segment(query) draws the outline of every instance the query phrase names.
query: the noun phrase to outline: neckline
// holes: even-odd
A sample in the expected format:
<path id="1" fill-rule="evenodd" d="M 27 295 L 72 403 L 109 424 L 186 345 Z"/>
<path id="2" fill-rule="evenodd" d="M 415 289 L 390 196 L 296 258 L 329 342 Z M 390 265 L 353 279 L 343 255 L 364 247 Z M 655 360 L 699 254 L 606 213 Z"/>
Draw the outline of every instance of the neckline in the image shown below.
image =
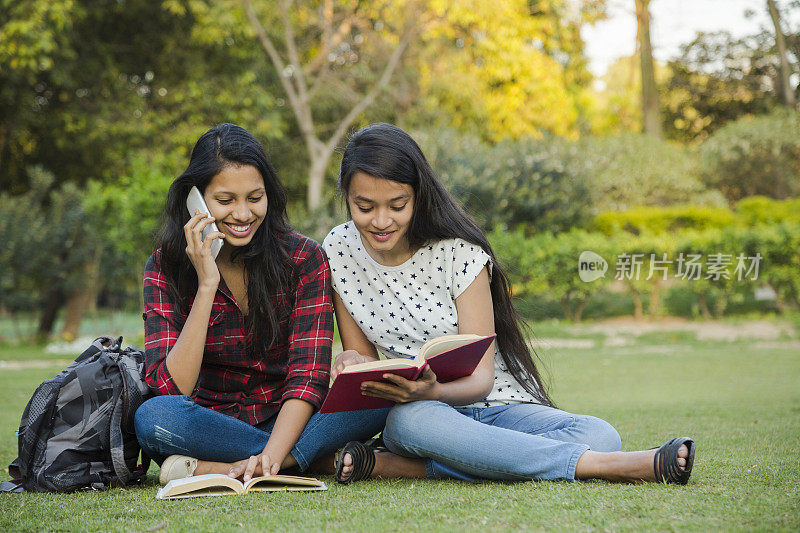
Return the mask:
<path id="1" fill-rule="evenodd" d="M 406 261 L 398 265 L 390 266 L 384 265 L 375 260 L 367 251 L 360 233 L 351 220 L 350 223 L 357 245 L 357 249 L 367 260 L 369 262 L 376 267 L 382 270 L 389 271 L 398 271 L 403 269 L 410 265 L 416 256 L 423 247 L 418 248 Z"/>

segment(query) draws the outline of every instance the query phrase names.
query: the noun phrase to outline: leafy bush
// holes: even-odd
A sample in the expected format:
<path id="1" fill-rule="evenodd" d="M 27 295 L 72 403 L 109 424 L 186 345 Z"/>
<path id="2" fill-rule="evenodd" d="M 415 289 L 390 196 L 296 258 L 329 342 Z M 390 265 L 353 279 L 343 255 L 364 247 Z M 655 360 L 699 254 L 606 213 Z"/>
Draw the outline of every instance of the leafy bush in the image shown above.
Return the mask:
<path id="1" fill-rule="evenodd" d="M 590 250 L 607 259 L 610 248 L 608 238 L 601 234 L 575 229 L 555 235 L 548 232 L 541 233 L 531 238 L 526 238 L 521 229 L 511 232 L 505 231 L 500 227 L 496 227 L 488 236 L 497 255 L 505 268 L 511 282 L 514 294 L 525 299 L 536 298 L 558 301 L 565 316 L 572 321 L 580 321 L 584 310 L 592 296 L 609 282 L 610 277 L 609 273 L 593 282 L 583 282 L 578 275 L 578 262 L 582 251 Z"/>
<path id="2" fill-rule="evenodd" d="M 571 162 L 578 157 L 576 145 L 555 139 L 504 141 L 492 146 L 484 144 L 476 138 L 446 130 L 416 135 L 435 170 L 457 199 L 482 227 L 489 228 L 501 225 L 510 230 L 520 225 L 529 235 L 537 231 L 559 232 L 584 223 L 589 218 L 591 197 L 584 177 L 577 172 L 577 166 Z"/>
<path id="3" fill-rule="evenodd" d="M 102 276 L 104 285 L 110 289 L 118 304 L 135 302 L 138 307 L 144 264 L 154 249 L 154 236 L 160 224 L 167 191 L 173 179 L 182 169 L 176 158 L 168 159 L 163 156 L 148 157 L 142 154 L 136 154 L 131 157 L 127 172 L 112 183 L 91 182 L 88 187 L 88 193 L 85 200 L 87 210 L 94 214 L 95 220 L 108 222 L 96 229 L 101 233 L 105 248 Z"/>
<path id="4" fill-rule="evenodd" d="M 800 198 L 793 198 L 785 200 L 777 200 L 761 196 L 755 196 L 742 199 L 736 205 L 736 215 L 739 220 L 746 225 L 767 224 L 778 223 L 784 221 L 800 222 Z"/>
<path id="5" fill-rule="evenodd" d="M 708 190 L 698 175 L 696 154 L 685 147 L 660 140 L 648 135 L 631 133 L 607 138 L 587 137 L 577 142 L 574 148 L 574 156 L 581 167 L 580 171 L 592 191 L 593 205 L 596 211 L 629 209 L 638 206 L 663 206 L 689 203 L 716 206 L 725 206 L 725 199 L 716 191 Z"/>
<path id="6" fill-rule="evenodd" d="M 722 127 L 709 137 L 700 147 L 702 168 L 701 177 L 708 186 L 719 189 L 733 203 L 747 196 L 762 195 L 779 199 L 800 195 L 800 111 L 781 109 L 770 114 L 754 118 L 743 118 Z"/>
<path id="7" fill-rule="evenodd" d="M 50 333 L 58 310 L 71 292 L 86 287 L 91 287 L 102 246 L 98 228 L 106 225 L 106 221 L 100 221 L 85 210 L 83 203 L 86 192 L 70 182 L 56 186 L 54 176 L 40 167 L 29 169 L 31 189 L 25 194 L 12 196 L 5 193 L 0 196 L 0 232 L 4 237 L 4 243 L 0 250 L 0 305 L 10 312 L 40 310 L 40 333 Z"/>
<path id="8" fill-rule="evenodd" d="M 607 235 L 624 232 L 638 235 L 642 233 L 657 233 L 673 232 L 686 228 L 699 230 L 724 228 L 734 223 L 734 215 L 731 210 L 721 207 L 684 206 L 682 207 L 637 207 L 623 212 L 611 211 L 602 212 L 595 217 L 593 225 L 600 231 Z"/>

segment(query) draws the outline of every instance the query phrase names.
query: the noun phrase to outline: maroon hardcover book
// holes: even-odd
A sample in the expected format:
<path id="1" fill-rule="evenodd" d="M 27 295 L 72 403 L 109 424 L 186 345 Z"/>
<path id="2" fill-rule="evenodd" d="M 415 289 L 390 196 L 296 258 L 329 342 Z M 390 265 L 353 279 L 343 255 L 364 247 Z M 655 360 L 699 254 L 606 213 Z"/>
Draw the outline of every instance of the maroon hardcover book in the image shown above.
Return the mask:
<path id="1" fill-rule="evenodd" d="M 366 381 L 389 382 L 382 376 L 389 373 L 401 376 L 412 381 L 418 379 L 422 373 L 426 364 L 430 366 L 440 382 L 444 383 L 472 374 L 496 335 L 487 336 L 467 335 L 458 335 L 446 336 L 435 339 L 423 346 L 421 354 L 430 354 L 413 360 L 403 359 L 392 359 L 379 361 L 380 365 L 389 365 L 376 368 L 374 363 L 366 363 L 350 366 L 336 377 L 319 412 L 326 413 L 370 409 L 393 406 L 394 401 L 363 395 L 361 391 L 361 384 Z"/>

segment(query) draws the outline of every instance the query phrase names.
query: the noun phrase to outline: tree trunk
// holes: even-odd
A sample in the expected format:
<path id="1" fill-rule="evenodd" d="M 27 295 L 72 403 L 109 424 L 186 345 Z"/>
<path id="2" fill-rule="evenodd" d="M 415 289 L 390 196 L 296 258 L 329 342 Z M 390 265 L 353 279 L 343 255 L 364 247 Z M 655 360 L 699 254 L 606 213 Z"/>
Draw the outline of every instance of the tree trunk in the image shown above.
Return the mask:
<path id="1" fill-rule="evenodd" d="M 631 296 L 634 302 L 634 318 L 637 320 L 643 320 L 643 308 L 641 296 L 638 290 L 632 287 L 630 287 Z"/>
<path id="2" fill-rule="evenodd" d="M 578 302 L 574 314 L 574 322 L 577 323 L 581 322 L 582 318 L 582 314 L 587 305 L 589 301 L 589 297 L 588 297 Z"/>
<path id="3" fill-rule="evenodd" d="M 698 293 L 697 295 L 699 308 L 702 315 L 707 321 L 712 319 L 711 313 L 709 311 L 707 303 L 706 294 L 704 293 Z"/>
<path id="4" fill-rule="evenodd" d="M 307 189 L 309 211 L 317 210 L 321 205 L 322 201 L 322 190 L 326 169 L 333 153 L 321 147 L 315 150 L 309 150 L 310 163 L 309 178 Z"/>
<path id="5" fill-rule="evenodd" d="M 727 296 L 721 296 L 715 301 L 714 310 L 715 308 L 714 315 L 716 319 L 722 319 L 724 311 L 726 309 L 728 300 Z"/>
<path id="6" fill-rule="evenodd" d="M 657 318 L 659 312 L 660 300 L 661 280 L 660 278 L 656 278 L 651 290 L 650 297 L 649 311 L 650 317 L 654 319 Z"/>
<path id="7" fill-rule="evenodd" d="M 775 4 L 774 0 L 767 0 L 767 7 L 775 29 L 776 44 L 780 60 L 779 77 L 779 84 L 782 102 L 786 106 L 794 108 L 796 104 L 795 94 L 791 86 L 790 79 L 792 72 L 787 57 L 787 49 L 786 40 L 780 25 L 780 14 Z"/>
<path id="8" fill-rule="evenodd" d="M 570 321 L 574 322 L 575 321 L 570 308 L 569 303 L 569 296 L 563 296 L 560 301 L 561 306 L 566 318 Z"/>
<path id="9" fill-rule="evenodd" d="M 650 21 L 649 6 L 650 0 L 635 0 L 637 21 L 637 34 L 639 49 L 641 73 L 643 128 L 644 133 L 660 138 L 662 137 L 662 130 L 659 112 L 658 93 L 655 78 L 655 72 L 650 35 Z"/>
<path id="10" fill-rule="evenodd" d="M 49 293 L 42 307 L 37 334 L 40 338 L 46 338 L 51 334 L 59 311 L 63 305 L 63 295 L 60 290 L 56 290 Z"/>
<path id="11" fill-rule="evenodd" d="M 72 341 L 78 337 L 79 329 L 82 319 L 97 297 L 98 283 L 98 274 L 96 266 L 94 262 L 88 262 L 84 266 L 85 280 L 85 284 L 67 295 L 66 304 L 65 321 L 61 333 L 61 337 L 68 341 Z"/>

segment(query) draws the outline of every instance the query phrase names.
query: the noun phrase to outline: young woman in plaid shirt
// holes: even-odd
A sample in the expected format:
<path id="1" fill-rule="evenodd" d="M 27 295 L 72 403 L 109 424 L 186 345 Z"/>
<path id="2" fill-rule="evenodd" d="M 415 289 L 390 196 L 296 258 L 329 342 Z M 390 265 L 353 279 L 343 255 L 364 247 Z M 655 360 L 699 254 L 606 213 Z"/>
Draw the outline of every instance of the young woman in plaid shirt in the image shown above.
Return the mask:
<path id="1" fill-rule="evenodd" d="M 319 244 L 291 230 L 286 217 L 286 195 L 259 142 L 241 127 L 223 123 L 204 134 L 195 145 L 188 167 L 172 184 L 168 193 L 160 245 L 146 264 L 144 278 L 146 380 L 157 396 L 144 403 L 136 412 L 135 427 L 141 446 L 161 467 L 160 482 L 212 472 L 246 479 L 264 473 L 274 474 L 283 468 L 297 467 L 302 471 L 349 440 L 370 438 L 383 428 L 388 409 L 316 415 L 329 385 L 333 323 L 329 265 Z M 190 217 L 185 204 L 191 187 L 199 188 L 213 217 L 197 213 Z M 216 239 L 224 241 L 216 260 L 211 253 L 211 243 Z M 203 238 L 201 231 L 214 221 L 219 230 Z M 319 463 L 331 470 L 332 458 Z"/>

